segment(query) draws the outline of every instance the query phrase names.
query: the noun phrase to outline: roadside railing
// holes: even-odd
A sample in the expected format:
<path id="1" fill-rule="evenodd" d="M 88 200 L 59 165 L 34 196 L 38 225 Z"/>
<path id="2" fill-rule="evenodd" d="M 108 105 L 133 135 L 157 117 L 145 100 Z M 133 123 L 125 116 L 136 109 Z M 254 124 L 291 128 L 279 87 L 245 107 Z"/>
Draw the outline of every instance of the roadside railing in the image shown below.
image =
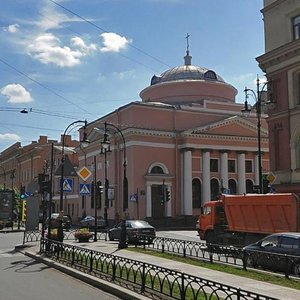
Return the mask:
<path id="1" fill-rule="evenodd" d="M 269 270 L 273 270 L 276 266 L 277 271 L 283 273 L 287 278 L 291 275 L 295 275 L 300 276 L 300 256 L 295 256 L 255 250 L 245 250 L 241 248 L 237 248 L 232 246 L 227 246 L 207 243 L 203 242 L 189 241 L 169 238 L 161 237 L 156 237 L 152 244 L 135 244 L 135 246 L 150 249 L 164 253 L 165 252 L 180 255 L 184 257 L 189 257 L 196 258 L 214 263 L 214 262 L 234 265 L 242 267 L 246 270 L 248 267 L 253 268 L 257 268 L 260 266 L 265 265 Z"/>
<path id="2" fill-rule="evenodd" d="M 136 247 L 140 247 L 164 253 L 165 252 L 187 257 L 195 258 L 213 263 L 221 263 L 233 265 L 241 267 L 245 270 L 248 268 L 257 268 L 263 264 L 261 262 L 270 264 L 268 270 L 274 270 L 275 265 L 277 268 L 277 272 L 283 273 L 287 278 L 291 275 L 296 275 L 300 276 L 300 257 L 283 254 L 276 254 L 269 252 L 244 250 L 236 247 L 211 244 L 203 242 L 190 241 L 163 237 L 156 237 L 151 244 L 147 243 L 147 235 L 140 235 L 138 239 L 140 242 L 135 244 Z M 27 243 L 40 241 L 42 237 L 41 231 L 24 231 L 23 244 Z M 75 235 L 76 230 L 72 230 L 68 231 L 64 231 L 64 240 L 76 240 Z M 97 240 L 108 240 L 107 230 L 103 230 L 97 233 Z"/>
<path id="3" fill-rule="evenodd" d="M 40 231 L 24 231 L 23 240 L 23 244 L 40 241 L 42 237 L 42 231 L 38 230 Z M 69 231 L 64 230 L 64 240 L 76 240 L 75 235 L 76 229 L 71 229 L 73 230 L 67 230 Z M 103 240 L 107 241 L 107 230 L 102 230 L 104 229 L 97 231 L 97 240 Z M 47 233 L 45 231 L 45 238 Z"/>
<path id="4" fill-rule="evenodd" d="M 197 258 L 208 261 L 212 262 L 218 262 L 236 265 L 243 266 L 243 254 L 242 249 L 230 246 L 219 245 L 213 244 L 209 244 L 204 242 L 190 241 L 170 238 L 160 237 L 156 237 L 151 244 L 136 244 L 136 247 L 143 247 L 148 249 L 152 249 L 163 253 L 166 252 L 174 254 L 182 255 L 184 257 L 192 257 Z"/>
<path id="5" fill-rule="evenodd" d="M 41 252 L 52 259 L 95 276 L 112 282 L 119 285 L 127 287 L 134 291 L 156 299 L 178 299 L 182 300 L 187 299 L 216 299 L 239 300 L 248 300 L 252 299 L 261 300 L 271 300 L 275 298 L 259 294 L 195 276 L 143 262 L 97 251 L 42 238 L 41 241 Z"/>

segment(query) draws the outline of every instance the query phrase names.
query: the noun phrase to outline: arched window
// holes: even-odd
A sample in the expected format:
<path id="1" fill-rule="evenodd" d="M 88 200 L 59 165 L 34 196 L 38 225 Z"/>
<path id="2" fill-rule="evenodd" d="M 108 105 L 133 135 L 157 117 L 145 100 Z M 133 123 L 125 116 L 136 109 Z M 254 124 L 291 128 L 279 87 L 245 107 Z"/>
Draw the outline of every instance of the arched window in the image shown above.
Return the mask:
<path id="1" fill-rule="evenodd" d="M 218 180 L 213 178 L 210 183 L 211 185 L 211 200 L 215 200 L 217 199 L 219 194 L 220 194 L 220 189 L 219 182 Z"/>
<path id="2" fill-rule="evenodd" d="M 163 169 L 159 166 L 156 166 L 152 167 L 152 168 L 150 173 L 153 174 L 164 174 L 164 173 Z"/>
<path id="3" fill-rule="evenodd" d="M 229 187 L 230 194 L 236 194 L 237 190 L 237 185 L 235 180 L 233 179 L 229 179 L 228 184 L 228 189 Z"/>
<path id="4" fill-rule="evenodd" d="M 252 180 L 248 179 L 246 181 L 246 193 L 252 193 L 254 192 L 253 188 L 253 184 Z"/>
<path id="5" fill-rule="evenodd" d="M 207 79 L 211 79 L 216 80 L 217 78 L 216 73 L 214 71 L 210 70 L 209 70 L 204 74 L 204 78 Z"/>
<path id="6" fill-rule="evenodd" d="M 201 195 L 201 183 L 199 179 L 198 178 L 194 178 L 192 181 L 192 198 L 193 208 L 201 208 L 202 204 Z"/>

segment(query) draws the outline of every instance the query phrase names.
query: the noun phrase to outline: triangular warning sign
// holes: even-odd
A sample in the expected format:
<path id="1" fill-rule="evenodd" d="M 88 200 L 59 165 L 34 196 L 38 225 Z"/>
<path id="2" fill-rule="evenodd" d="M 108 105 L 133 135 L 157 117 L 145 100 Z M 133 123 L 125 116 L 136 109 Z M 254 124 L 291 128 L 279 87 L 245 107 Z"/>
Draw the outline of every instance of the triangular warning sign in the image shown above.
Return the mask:
<path id="1" fill-rule="evenodd" d="M 66 191 L 72 191 L 72 188 L 67 179 L 65 179 L 63 185 L 63 190 Z"/>
<path id="2" fill-rule="evenodd" d="M 80 192 L 80 194 L 89 194 L 90 192 L 89 188 L 84 184 L 81 189 Z"/>

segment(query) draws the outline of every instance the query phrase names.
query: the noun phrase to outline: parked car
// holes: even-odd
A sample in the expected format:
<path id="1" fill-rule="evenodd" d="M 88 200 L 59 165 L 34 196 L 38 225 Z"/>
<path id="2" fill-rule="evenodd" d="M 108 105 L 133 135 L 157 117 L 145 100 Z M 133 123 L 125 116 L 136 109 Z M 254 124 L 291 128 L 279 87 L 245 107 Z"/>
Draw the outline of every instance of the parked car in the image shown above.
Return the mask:
<path id="1" fill-rule="evenodd" d="M 156 237 L 156 231 L 154 227 L 152 226 L 147 222 L 143 220 L 126 220 L 125 225 L 126 223 L 126 233 L 128 242 L 134 242 L 132 243 L 140 242 L 146 240 L 147 240 L 148 243 L 152 243 L 154 238 Z M 110 241 L 116 240 L 120 240 L 121 234 L 121 230 L 122 222 L 120 222 L 120 223 L 116 225 L 108 231 L 108 236 Z"/>
<path id="2" fill-rule="evenodd" d="M 62 227 L 67 230 L 71 228 L 72 224 L 72 220 L 70 216 L 68 215 L 64 215 L 62 221 Z M 51 216 L 51 228 L 57 228 L 59 223 L 58 220 L 59 213 L 52 213 Z M 46 224 L 50 223 L 49 222 L 49 218 L 46 219 Z"/>
<path id="3" fill-rule="evenodd" d="M 289 262 L 288 268 L 290 273 L 300 276 L 300 232 L 290 232 L 288 233 L 280 233 L 272 234 L 253 244 L 244 247 L 243 250 L 246 251 L 247 263 L 255 268 L 259 266 L 266 269 L 285 272 L 287 267 L 287 262 Z M 290 255 L 295 257 L 288 261 L 285 255 Z M 299 256 L 299 259 L 296 257 Z"/>
<path id="4" fill-rule="evenodd" d="M 96 228 L 95 227 L 95 217 L 91 216 L 85 216 L 80 222 L 80 227 Z M 101 216 L 97 216 L 97 229 L 102 229 L 106 227 L 106 223 L 103 217 Z"/>

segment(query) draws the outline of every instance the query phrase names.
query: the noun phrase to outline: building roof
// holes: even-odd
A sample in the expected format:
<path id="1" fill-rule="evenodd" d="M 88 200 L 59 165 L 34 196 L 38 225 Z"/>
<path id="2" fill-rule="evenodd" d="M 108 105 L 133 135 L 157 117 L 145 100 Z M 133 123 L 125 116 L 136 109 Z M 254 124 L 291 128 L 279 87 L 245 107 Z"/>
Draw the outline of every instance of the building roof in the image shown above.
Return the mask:
<path id="1" fill-rule="evenodd" d="M 212 70 L 200 66 L 196 66 L 191 64 L 191 57 L 188 50 L 184 59 L 185 64 L 181 66 L 177 66 L 165 71 L 159 76 L 154 75 L 151 80 L 151 85 L 164 82 L 176 81 L 181 80 L 201 80 L 214 81 L 225 82 L 223 78 Z"/>

